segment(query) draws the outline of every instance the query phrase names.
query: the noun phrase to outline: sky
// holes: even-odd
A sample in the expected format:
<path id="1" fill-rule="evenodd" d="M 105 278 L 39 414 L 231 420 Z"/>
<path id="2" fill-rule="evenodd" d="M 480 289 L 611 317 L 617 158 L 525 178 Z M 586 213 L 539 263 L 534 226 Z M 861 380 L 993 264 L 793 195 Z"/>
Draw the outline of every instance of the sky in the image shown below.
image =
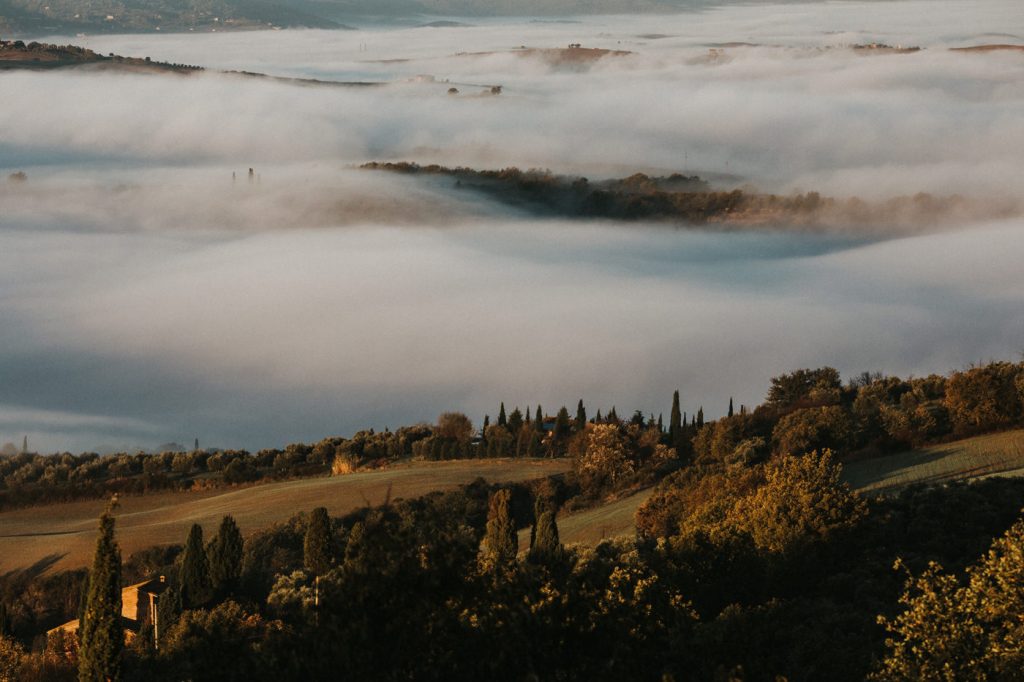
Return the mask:
<path id="1" fill-rule="evenodd" d="M 932 1 L 726 7 L 668 17 L 588 17 L 564 24 L 492 19 L 470 27 L 75 38 L 93 50 L 273 75 L 387 82 L 376 88 L 313 87 L 212 73 L 186 77 L 80 72 L 0 72 L 0 91 L 17 93 L 18 106 L 0 109 L 0 175 L 24 170 L 28 183 L 0 183 L 0 442 L 28 440 L 39 451 L 148 447 L 171 441 L 253 450 L 435 419 L 443 410 L 463 410 L 478 424 L 499 405 L 543 405 L 549 413 L 583 398 L 589 409 L 666 413 L 677 388 L 687 411 L 724 412 L 730 397 L 749 406 L 762 401 L 771 376 L 802 367 L 835 366 L 848 376 L 867 370 L 903 375 L 941 373 L 989 359 L 1019 359 L 1024 343 L 1023 220 L 977 217 L 914 232 L 883 224 L 845 231 L 714 231 L 682 226 L 550 220 L 495 203 L 442 181 L 358 170 L 365 161 L 402 159 L 493 168 L 515 165 L 596 177 L 675 172 L 701 173 L 717 185 L 879 200 L 922 192 L 998 201 L 1017 197 L 1024 166 L 1024 53 L 950 53 L 948 47 L 1024 42 L 1024 17 L 1013 1 Z M 632 53 L 571 69 L 509 51 L 517 46 L 562 47 L 571 42 Z M 843 46 L 872 41 L 926 48 L 911 54 L 857 54 Z M 500 97 L 480 94 L 493 83 L 504 86 Z M 749 42 L 713 55 L 712 46 Z"/>

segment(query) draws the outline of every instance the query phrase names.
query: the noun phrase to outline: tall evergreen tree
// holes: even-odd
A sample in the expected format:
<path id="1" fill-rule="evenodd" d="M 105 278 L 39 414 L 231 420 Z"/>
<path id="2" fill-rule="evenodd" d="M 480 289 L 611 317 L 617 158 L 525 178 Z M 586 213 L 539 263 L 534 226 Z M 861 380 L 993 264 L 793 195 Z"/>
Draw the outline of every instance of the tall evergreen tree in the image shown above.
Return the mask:
<path id="1" fill-rule="evenodd" d="M 507 420 L 504 403 L 501 401 L 497 424 L 500 426 L 507 426 Z"/>
<path id="2" fill-rule="evenodd" d="M 332 558 L 331 528 L 329 516 L 325 507 L 319 507 L 313 510 L 304 540 L 304 563 L 306 570 L 318 576 L 326 574 L 330 570 Z"/>
<path id="3" fill-rule="evenodd" d="M 211 585 L 218 595 L 226 595 L 237 589 L 240 576 L 243 551 L 243 538 L 235 520 L 231 515 L 227 515 L 223 518 L 216 537 L 208 549 L 208 556 Z"/>
<path id="4" fill-rule="evenodd" d="M 525 457 L 539 457 L 542 442 L 540 432 L 534 430 L 530 430 L 525 434 L 526 442 L 526 448 Z"/>
<path id="5" fill-rule="evenodd" d="M 115 521 L 109 508 L 100 518 L 100 532 L 89 577 L 89 587 L 85 610 L 79 628 L 80 643 L 79 658 L 79 682 L 104 682 L 120 680 L 122 666 L 121 657 L 124 644 L 124 634 L 121 622 L 121 553 L 114 536 Z"/>
<path id="6" fill-rule="evenodd" d="M 487 431 L 490 424 L 489 415 L 485 415 L 481 432 L 481 440 L 482 444 L 486 447 L 487 441 Z"/>
<path id="7" fill-rule="evenodd" d="M 554 429 L 554 439 L 561 442 L 567 439 L 571 432 L 571 427 L 569 415 L 567 408 L 564 405 L 557 414 Z"/>
<path id="8" fill-rule="evenodd" d="M 604 421 L 603 420 L 600 409 L 598 409 L 595 416 L 595 423 L 601 423 Z"/>
<path id="9" fill-rule="evenodd" d="M 670 415 L 669 437 L 672 445 L 676 446 L 681 433 L 683 423 L 680 411 L 680 404 L 679 391 L 677 390 L 673 393 L 672 405 Z"/>
<path id="10" fill-rule="evenodd" d="M 0 636 L 11 636 L 11 624 L 6 602 L 0 600 Z"/>
<path id="11" fill-rule="evenodd" d="M 523 425 L 523 415 L 517 406 L 508 417 L 508 428 L 514 437 L 518 437 Z"/>
<path id="12" fill-rule="evenodd" d="M 81 582 L 78 607 L 77 612 L 77 616 L 80 623 L 84 623 L 86 610 L 88 605 L 88 601 L 90 582 L 90 577 L 87 571 Z"/>
<path id="13" fill-rule="evenodd" d="M 511 511 L 511 492 L 507 489 L 502 489 L 495 492 L 490 498 L 484 543 L 484 556 L 489 565 L 495 567 L 507 567 L 512 565 L 515 561 L 518 550 L 518 537 Z"/>
<path id="14" fill-rule="evenodd" d="M 535 523 L 532 545 L 528 556 L 530 560 L 539 563 L 547 563 L 555 559 L 560 555 L 562 550 L 554 510 L 548 509 L 541 512 Z"/>
<path id="15" fill-rule="evenodd" d="M 192 609 L 205 605 L 210 597 L 211 587 L 209 566 L 203 542 L 203 534 L 202 527 L 198 524 L 192 525 L 183 553 L 179 574 L 179 597 L 182 609 Z"/>
<path id="16" fill-rule="evenodd" d="M 696 418 L 696 425 L 698 429 L 703 427 L 704 423 L 704 418 L 702 406 L 700 406 Z"/>
<path id="17" fill-rule="evenodd" d="M 542 407 L 538 404 L 536 411 L 535 428 L 538 432 L 544 432 L 544 421 Z"/>
<path id="18" fill-rule="evenodd" d="M 663 413 L 659 413 L 657 421 L 657 428 L 659 433 L 664 433 L 663 417 Z"/>
<path id="19" fill-rule="evenodd" d="M 732 417 L 734 413 L 733 400 L 732 396 L 731 398 L 730 396 L 727 416 Z"/>
<path id="20" fill-rule="evenodd" d="M 528 404 L 527 407 L 525 411 L 525 423 L 526 425 L 530 425 L 532 416 L 531 418 L 532 413 Z"/>
<path id="21" fill-rule="evenodd" d="M 577 407 L 575 424 L 574 425 L 576 431 L 583 431 L 587 422 L 587 417 L 585 408 L 581 398 L 579 399 Z"/>
<path id="22" fill-rule="evenodd" d="M 606 421 L 610 423 L 616 424 L 620 423 L 617 413 L 616 408 L 613 404 L 613 406 L 609 412 Z"/>

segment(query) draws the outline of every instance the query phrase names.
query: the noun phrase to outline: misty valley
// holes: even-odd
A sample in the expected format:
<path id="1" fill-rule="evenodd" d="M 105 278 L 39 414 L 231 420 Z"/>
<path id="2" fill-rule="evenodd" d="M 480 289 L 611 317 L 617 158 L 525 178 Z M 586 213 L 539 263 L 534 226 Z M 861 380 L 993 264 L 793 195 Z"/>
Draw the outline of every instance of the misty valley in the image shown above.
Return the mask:
<path id="1" fill-rule="evenodd" d="M 1020 680 L 1024 565 L 1024 268 L 1024 16 L 1016 0 L 894 0 L 827 2 L 391 2 L 213 3 L 67 0 L 48 6 L 0 1 L 0 453 L 0 680 L 283 679 Z"/>

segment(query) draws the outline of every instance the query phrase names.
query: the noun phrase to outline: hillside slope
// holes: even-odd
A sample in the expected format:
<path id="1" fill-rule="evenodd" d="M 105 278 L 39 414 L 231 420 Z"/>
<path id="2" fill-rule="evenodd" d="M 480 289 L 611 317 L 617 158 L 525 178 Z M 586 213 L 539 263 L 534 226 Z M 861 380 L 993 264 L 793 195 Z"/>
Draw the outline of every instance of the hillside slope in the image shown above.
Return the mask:
<path id="1" fill-rule="evenodd" d="M 991 476 L 1024 476 L 1024 429 L 968 438 L 946 444 L 844 464 L 843 478 L 854 488 L 865 494 L 886 494 L 915 483 L 942 483 L 957 480 L 979 479 Z M 595 544 L 603 539 L 633 535 L 635 529 L 634 514 L 649 497 L 654 489 L 649 489 L 595 508 L 558 517 L 560 540 L 567 544 L 576 543 Z M 528 548 L 529 532 L 520 533 L 520 549 Z"/>
<path id="2" fill-rule="evenodd" d="M 122 498 L 117 515 L 117 536 L 124 556 L 156 544 L 183 543 L 193 522 L 202 524 L 206 533 L 214 533 L 223 515 L 232 514 L 244 533 L 288 519 L 296 513 L 324 505 L 334 517 L 364 506 L 381 504 L 390 493 L 391 499 L 416 497 L 432 491 L 451 489 L 481 477 L 490 482 L 524 481 L 563 473 L 570 468 L 569 460 L 508 460 L 469 460 L 417 463 L 339 477 L 299 479 L 254 486 L 190 493 L 164 493 Z M 106 503 L 100 499 L 30 508 L 0 513 L 0 573 L 41 563 L 57 570 L 86 566 L 94 550 L 97 520 Z"/>
<path id="3" fill-rule="evenodd" d="M 956 480 L 976 479 L 992 475 L 1024 475 L 1024 429 L 985 435 L 897 454 L 844 464 L 844 478 L 852 487 L 866 493 L 888 493 L 914 483 L 941 483 Z"/>

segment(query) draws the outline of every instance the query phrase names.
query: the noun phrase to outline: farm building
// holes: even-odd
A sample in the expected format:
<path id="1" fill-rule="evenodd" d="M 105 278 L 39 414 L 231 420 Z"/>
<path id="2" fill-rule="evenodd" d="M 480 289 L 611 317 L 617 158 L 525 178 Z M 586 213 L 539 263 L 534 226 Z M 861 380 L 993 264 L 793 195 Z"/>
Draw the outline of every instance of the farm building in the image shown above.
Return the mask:
<path id="1" fill-rule="evenodd" d="M 159 597 L 168 587 L 163 575 L 157 580 L 150 580 L 125 587 L 122 591 L 122 624 L 124 629 L 126 642 L 130 642 L 147 623 L 152 623 L 154 630 L 154 638 L 159 634 L 158 608 Z M 79 620 L 75 619 L 47 631 L 47 637 L 51 638 L 58 633 L 65 636 L 75 634 L 79 627 Z"/>

